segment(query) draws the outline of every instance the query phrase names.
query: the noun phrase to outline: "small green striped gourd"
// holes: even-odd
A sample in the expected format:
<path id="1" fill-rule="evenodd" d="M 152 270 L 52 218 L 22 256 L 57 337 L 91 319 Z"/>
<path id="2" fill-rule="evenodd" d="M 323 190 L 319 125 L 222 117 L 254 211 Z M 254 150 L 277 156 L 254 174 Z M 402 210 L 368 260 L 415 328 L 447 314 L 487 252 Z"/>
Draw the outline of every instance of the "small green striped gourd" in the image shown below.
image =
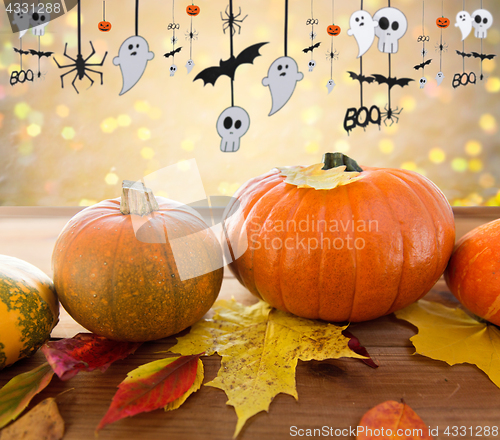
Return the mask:
<path id="1" fill-rule="evenodd" d="M 59 305 L 57 297 L 52 281 L 46 274 L 36 267 L 20 259 L 0 254 L 0 370 L 27 356 L 33 354 L 49 337 L 52 330 L 58 321 L 59 311 Z"/>

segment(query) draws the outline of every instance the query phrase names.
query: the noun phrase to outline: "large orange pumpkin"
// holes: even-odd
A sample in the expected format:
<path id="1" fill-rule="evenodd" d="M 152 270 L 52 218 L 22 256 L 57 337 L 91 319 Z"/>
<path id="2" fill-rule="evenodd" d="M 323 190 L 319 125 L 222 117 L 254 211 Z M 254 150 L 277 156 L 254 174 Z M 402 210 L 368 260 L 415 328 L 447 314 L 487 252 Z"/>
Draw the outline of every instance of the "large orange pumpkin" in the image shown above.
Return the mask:
<path id="1" fill-rule="evenodd" d="M 452 209 L 442 192 L 428 179 L 414 172 L 396 169 L 360 167 L 352 160 L 338 153 L 326 155 L 326 163 L 307 168 L 275 169 L 244 184 L 234 196 L 239 201 L 238 208 L 229 206 L 226 216 L 227 240 L 233 255 L 243 255 L 228 266 L 236 277 L 250 292 L 277 308 L 306 318 L 327 320 L 333 322 L 370 320 L 390 313 L 409 305 L 426 294 L 442 274 L 453 249 L 455 232 Z"/>
<path id="2" fill-rule="evenodd" d="M 500 326 L 500 218 L 476 228 L 458 240 L 445 273 L 445 279 L 449 288 L 458 300 L 469 310 L 480 317 L 495 324 Z"/>
<path id="3" fill-rule="evenodd" d="M 77 322 L 94 333 L 111 339 L 127 341 L 145 341 L 163 338 L 181 331 L 199 320 L 211 307 L 220 291 L 223 275 L 222 249 L 215 235 L 197 213 L 189 207 L 160 197 L 156 198 L 148 190 L 130 182 L 124 182 L 124 193 L 121 198 L 104 201 L 83 210 L 69 221 L 58 238 L 53 254 L 54 283 L 62 305 Z"/>

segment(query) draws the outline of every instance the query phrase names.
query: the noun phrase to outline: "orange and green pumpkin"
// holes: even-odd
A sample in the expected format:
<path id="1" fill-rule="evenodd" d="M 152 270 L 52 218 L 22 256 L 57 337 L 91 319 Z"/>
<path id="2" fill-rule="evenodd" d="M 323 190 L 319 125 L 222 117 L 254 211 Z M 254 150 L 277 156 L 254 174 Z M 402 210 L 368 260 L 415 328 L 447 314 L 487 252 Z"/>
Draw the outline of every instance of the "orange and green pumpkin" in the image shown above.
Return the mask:
<path id="1" fill-rule="evenodd" d="M 51 279 L 42 271 L 29 263 L 13 257 L 0 255 L 0 370 L 33 353 L 48 340 L 51 332 L 58 320 L 59 312 L 59 306 L 56 293 Z"/>
<path id="2" fill-rule="evenodd" d="M 325 155 L 325 163 L 306 168 L 298 167 L 275 169 L 244 184 L 234 196 L 238 202 L 228 207 L 225 217 L 227 239 L 232 255 L 241 256 L 228 266 L 236 277 L 251 293 L 279 309 L 303 317 L 334 322 L 371 320 L 405 307 L 425 295 L 442 275 L 454 246 L 455 230 L 452 210 L 445 196 L 430 180 L 412 171 L 357 166 L 356 162 L 339 153 Z"/>
<path id="3" fill-rule="evenodd" d="M 103 201 L 83 210 L 70 220 L 58 237 L 53 253 L 54 282 L 62 305 L 77 322 L 94 333 L 114 340 L 133 341 L 144 341 L 160 339 L 181 331 L 198 321 L 210 308 L 215 301 L 220 290 L 223 276 L 223 257 L 219 241 L 199 215 L 192 208 L 161 197 L 155 198 L 151 191 L 125 180 L 122 198 Z"/>
<path id="4" fill-rule="evenodd" d="M 445 273 L 445 279 L 450 290 L 465 307 L 478 316 L 496 325 L 500 325 L 500 219 L 475 228 L 458 240 Z"/>

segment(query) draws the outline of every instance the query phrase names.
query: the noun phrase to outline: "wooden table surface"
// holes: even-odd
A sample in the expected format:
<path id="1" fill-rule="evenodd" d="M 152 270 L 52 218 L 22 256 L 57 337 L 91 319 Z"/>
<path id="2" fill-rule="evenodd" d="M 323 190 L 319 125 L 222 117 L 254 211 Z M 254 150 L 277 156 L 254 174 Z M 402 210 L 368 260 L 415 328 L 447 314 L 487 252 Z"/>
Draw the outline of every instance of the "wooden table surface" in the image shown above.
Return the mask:
<path id="1" fill-rule="evenodd" d="M 461 438 L 476 438 L 476 427 L 500 426 L 500 390 L 475 366 L 465 364 L 452 366 L 417 355 L 409 339 L 415 332 L 415 327 L 390 315 L 370 322 L 350 325 L 350 330 L 381 366 L 373 369 L 354 359 L 300 362 L 295 373 L 299 400 L 281 393 L 272 402 L 269 413 L 261 412 L 248 421 L 238 439 L 284 439 L 293 437 L 291 429 L 355 428 L 363 414 L 372 407 L 387 400 L 403 400 L 414 409 L 431 428 L 439 428 L 439 439 L 452 438 L 444 434 L 446 427 L 461 426 L 472 427 L 474 433 Z M 116 422 L 99 433 L 99 440 L 116 439 L 164 440 L 169 439 L 231 439 L 237 420 L 233 407 L 226 405 L 227 398 L 222 390 L 203 386 L 200 390 L 189 398 L 180 409 L 170 412 L 159 410 Z M 175 337 L 143 344 L 133 356 L 115 363 L 105 372 L 81 373 L 65 383 L 54 377 L 46 389 L 35 397 L 30 407 L 48 397 L 54 397 L 65 390 L 74 389 L 59 398 L 60 412 L 66 424 L 65 440 L 88 440 L 94 438 L 94 430 L 106 412 L 118 385 L 132 369 L 164 356 L 157 352 L 166 350 L 175 343 Z M 0 207 L 0 253 L 24 259 L 51 275 L 50 258 L 57 235 L 78 208 L 14 208 Z M 474 227 L 500 217 L 499 208 L 459 208 L 455 211 L 458 238 Z M 220 298 L 229 298 L 233 296 L 240 302 L 251 304 L 256 300 L 226 270 Z M 44 362 L 44 356 L 40 352 L 0 372 L 0 387 L 16 375 L 28 371 Z M 71 337 L 84 330 L 62 310 L 60 322 L 53 332 L 52 338 Z M 425 298 L 449 305 L 457 303 L 441 279 Z M 206 383 L 214 378 L 220 366 L 220 356 L 203 357 Z M 348 435 L 333 438 L 354 438 Z"/>

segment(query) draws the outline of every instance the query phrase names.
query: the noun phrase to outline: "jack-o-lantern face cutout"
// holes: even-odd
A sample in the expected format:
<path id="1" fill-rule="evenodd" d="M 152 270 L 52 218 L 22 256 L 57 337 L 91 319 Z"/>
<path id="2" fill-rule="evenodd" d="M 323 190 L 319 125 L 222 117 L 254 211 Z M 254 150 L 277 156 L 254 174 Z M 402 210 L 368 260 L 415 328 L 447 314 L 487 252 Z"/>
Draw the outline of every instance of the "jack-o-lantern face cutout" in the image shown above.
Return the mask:
<path id="1" fill-rule="evenodd" d="M 328 35 L 333 36 L 337 36 L 341 33 L 341 29 L 340 26 L 336 25 L 330 25 L 327 27 L 327 31 Z"/>
<path id="2" fill-rule="evenodd" d="M 443 17 L 439 17 L 436 21 L 437 26 L 440 28 L 447 28 L 450 24 L 450 20 L 447 18 Z"/>
<path id="3" fill-rule="evenodd" d="M 187 14 L 190 16 L 197 16 L 200 12 L 200 7 L 196 5 L 188 5 L 186 9 Z"/>
<path id="4" fill-rule="evenodd" d="M 109 32 L 112 26 L 110 22 L 106 21 L 100 21 L 98 25 L 98 29 L 103 32 Z"/>

